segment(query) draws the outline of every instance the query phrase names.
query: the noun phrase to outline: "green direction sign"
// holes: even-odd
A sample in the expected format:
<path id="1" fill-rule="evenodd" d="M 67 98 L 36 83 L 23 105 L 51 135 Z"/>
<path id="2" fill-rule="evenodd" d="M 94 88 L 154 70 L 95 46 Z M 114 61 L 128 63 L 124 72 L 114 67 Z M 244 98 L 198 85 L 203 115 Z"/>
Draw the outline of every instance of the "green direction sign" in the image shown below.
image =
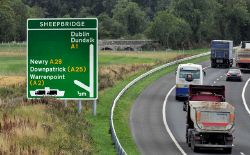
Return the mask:
<path id="1" fill-rule="evenodd" d="M 27 96 L 29 99 L 34 98 L 40 98 L 46 96 L 50 96 L 63 99 L 85 99 L 87 100 L 96 99 L 98 94 L 98 83 L 97 74 L 98 72 L 97 55 L 98 33 L 98 23 L 96 18 L 89 18 L 69 19 L 28 19 L 27 22 L 27 86 Z"/>

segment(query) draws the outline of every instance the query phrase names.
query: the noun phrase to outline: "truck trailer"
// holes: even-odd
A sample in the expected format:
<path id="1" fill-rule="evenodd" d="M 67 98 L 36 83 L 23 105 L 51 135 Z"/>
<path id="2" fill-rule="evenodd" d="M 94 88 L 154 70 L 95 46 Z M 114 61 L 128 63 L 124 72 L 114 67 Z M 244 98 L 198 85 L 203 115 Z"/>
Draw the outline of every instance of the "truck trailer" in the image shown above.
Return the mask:
<path id="1" fill-rule="evenodd" d="M 226 153 L 232 153 L 233 135 L 234 127 L 235 109 L 232 105 L 225 101 L 225 86 L 218 86 L 196 85 L 190 85 L 190 91 L 189 101 L 185 102 L 184 109 L 187 113 L 186 122 L 186 142 L 191 149 L 195 152 L 199 151 L 200 148 L 218 148 L 222 149 Z"/>
<path id="2" fill-rule="evenodd" d="M 250 41 L 242 41 L 240 45 L 236 51 L 236 66 L 240 69 L 241 69 L 242 72 L 250 72 Z"/>
<path id="3" fill-rule="evenodd" d="M 232 56 L 233 48 L 233 41 L 227 40 L 212 40 L 211 43 L 211 66 L 212 68 L 221 67 L 225 67 L 227 68 L 232 67 L 233 63 L 233 54 Z"/>

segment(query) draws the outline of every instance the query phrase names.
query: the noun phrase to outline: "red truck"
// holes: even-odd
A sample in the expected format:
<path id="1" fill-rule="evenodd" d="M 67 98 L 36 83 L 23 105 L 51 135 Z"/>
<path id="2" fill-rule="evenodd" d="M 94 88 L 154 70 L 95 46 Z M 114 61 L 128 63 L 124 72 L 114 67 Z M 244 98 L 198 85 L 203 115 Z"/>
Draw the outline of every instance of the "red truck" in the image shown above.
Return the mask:
<path id="1" fill-rule="evenodd" d="M 193 150 L 195 152 L 199 151 L 199 149 L 204 148 L 218 148 L 223 149 L 227 153 L 231 153 L 232 151 L 233 137 L 232 133 L 234 129 L 234 112 L 235 110 L 233 106 L 227 102 L 225 102 L 225 87 L 223 86 L 194 85 L 190 85 L 189 90 L 189 100 L 185 102 L 183 109 L 185 111 L 187 111 L 186 126 L 186 142 Z"/>

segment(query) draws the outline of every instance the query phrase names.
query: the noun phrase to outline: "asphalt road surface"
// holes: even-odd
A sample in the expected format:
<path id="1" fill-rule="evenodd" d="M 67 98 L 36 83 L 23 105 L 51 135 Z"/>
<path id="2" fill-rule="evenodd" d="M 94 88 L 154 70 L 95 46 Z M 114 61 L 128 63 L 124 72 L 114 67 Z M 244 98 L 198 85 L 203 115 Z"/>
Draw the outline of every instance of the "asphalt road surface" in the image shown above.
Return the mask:
<path id="1" fill-rule="evenodd" d="M 204 155 L 219 154 L 225 154 L 221 149 L 215 150 L 208 149 L 202 150 L 198 153 L 194 153 L 187 145 L 185 142 L 185 126 L 186 112 L 183 111 L 183 102 L 179 102 L 175 100 L 175 92 L 169 92 L 171 89 L 175 84 L 175 74 L 171 73 L 161 78 L 150 85 L 142 92 L 133 105 L 130 115 L 130 126 L 132 131 L 133 137 L 140 152 L 145 155 L 159 155 L 198 154 Z M 230 82 L 226 81 L 226 73 L 228 69 L 221 69 L 207 68 L 204 84 L 213 85 L 225 85 L 226 89 L 226 101 L 235 106 L 236 110 L 236 122 L 235 130 L 233 134 L 235 138 L 234 141 L 234 145 L 232 155 L 250 155 L 250 115 L 246 109 L 242 99 L 242 93 L 244 85 L 250 77 L 250 74 L 243 74 L 243 82 Z M 244 96 L 249 109 L 250 107 L 250 82 L 246 87 Z M 165 119 L 172 134 L 177 143 L 174 143 L 173 138 L 171 138 L 166 126 L 163 121 L 163 114 L 165 111 Z M 163 110 L 164 99 L 168 93 L 170 94 L 166 103 L 165 109 Z M 205 67 L 209 66 L 209 62 L 206 62 L 201 65 Z M 179 150 L 183 150 L 183 153 Z M 178 144 L 180 148 L 177 147 Z"/>

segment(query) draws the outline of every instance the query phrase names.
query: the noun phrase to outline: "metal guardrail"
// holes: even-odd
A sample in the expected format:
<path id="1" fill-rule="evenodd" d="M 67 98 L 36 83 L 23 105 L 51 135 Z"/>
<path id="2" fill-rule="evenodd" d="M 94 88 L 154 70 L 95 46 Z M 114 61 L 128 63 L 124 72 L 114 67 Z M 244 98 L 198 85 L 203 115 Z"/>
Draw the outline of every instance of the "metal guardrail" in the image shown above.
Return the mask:
<path id="1" fill-rule="evenodd" d="M 142 79 L 153 73 L 158 71 L 162 69 L 173 65 L 178 63 L 200 57 L 205 56 L 210 54 L 210 52 L 205 53 L 201 54 L 200 54 L 193 56 L 185 58 L 168 63 L 153 69 L 141 75 L 135 79 L 125 86 L 123 90 L 119 93 L 113 102 L 112 109 L 111 107 L 110 122 L 110 127 L 112 139 L 114 143 L 115 147 L 116 150 L 118 155 L 127 155 L 126 151 L 124 149 L 120 143 L 118 138 L 116 134 L 116 132 L 114 126 L 113 118 L 115 107 L 118 101 L 123 94 L 132 86 Z"/>

